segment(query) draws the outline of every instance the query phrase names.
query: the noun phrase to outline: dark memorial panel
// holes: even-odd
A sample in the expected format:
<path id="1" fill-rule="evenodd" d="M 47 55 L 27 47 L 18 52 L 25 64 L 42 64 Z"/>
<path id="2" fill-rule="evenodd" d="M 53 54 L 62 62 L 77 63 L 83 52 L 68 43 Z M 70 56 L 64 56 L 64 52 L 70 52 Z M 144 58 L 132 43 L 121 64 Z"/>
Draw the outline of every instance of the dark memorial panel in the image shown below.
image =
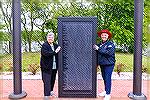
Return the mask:
<path id="1" fill-rule="evenodd" d="M 96 36 L 97 18 L 95 17 L 59 17 L 58 20 L 58 32 L 59 44 L 62 48 L 61 52 L 59 54 L 59 74 L 58 72 L 59 79 L 58 77 L 59 83 L 59 97 L 96 97 L 96 53 L 93 49 L 92 47 L 96 42 Z"/>

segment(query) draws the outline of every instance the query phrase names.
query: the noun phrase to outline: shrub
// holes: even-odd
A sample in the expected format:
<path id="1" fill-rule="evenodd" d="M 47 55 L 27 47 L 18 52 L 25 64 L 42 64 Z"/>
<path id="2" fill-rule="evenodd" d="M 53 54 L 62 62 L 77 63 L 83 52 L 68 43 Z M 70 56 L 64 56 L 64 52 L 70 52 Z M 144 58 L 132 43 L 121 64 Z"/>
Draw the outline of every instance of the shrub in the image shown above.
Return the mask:
<path id="1" fill-rule="evenodd" d="M 146 68 L 143 64 L 142 67 L 142 73 L 145 73 L 143 72 L 147 73 L 148 72 L 148 68 Z"/>
<path id="2" fill-rule="evenodd" d="M 28 71 L 33 73 L 31 74 L 34 75 L 35 75 L 40 66 L 38 64 L 32 63 L 34 64 L 29 64 L 28 67 Z"/>
<path id="3" fill-rule="evenodd" d="M 118 63 L 117 66 L 117 73 L 120 77 L 120 72 L 122 72 L 123 68 L 127 66 L 126 65 L 122 63 Z"/>
<path id="4" fill-rule="evenodd" d="M 3 64 L 0 64 L 0 72 L 3 68 Z"/>
<path id="5" fill-rule="evenodd" d="M 12 72 L 13 70 L 13 63 L 8 63 L 8 71 Z"/>
<path id="6" fill-rule="evenodd" d="M 0 64 L 0 76 L 1 74 L 1 73 L 3 69 L 3 64 Z"/>

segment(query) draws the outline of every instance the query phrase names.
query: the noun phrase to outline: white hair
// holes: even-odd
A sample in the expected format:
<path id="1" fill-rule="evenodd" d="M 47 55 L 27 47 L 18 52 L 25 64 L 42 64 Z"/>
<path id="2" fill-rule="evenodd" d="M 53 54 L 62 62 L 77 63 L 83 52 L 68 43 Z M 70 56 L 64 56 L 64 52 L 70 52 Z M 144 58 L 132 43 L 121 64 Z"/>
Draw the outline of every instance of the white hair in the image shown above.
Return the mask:
<path id="1" fill-rule="evenodd" d="M 53 32 L 49 32 L 47 35 L 47 37 L 53 35 L 54 37 L 54 33 Z"/>

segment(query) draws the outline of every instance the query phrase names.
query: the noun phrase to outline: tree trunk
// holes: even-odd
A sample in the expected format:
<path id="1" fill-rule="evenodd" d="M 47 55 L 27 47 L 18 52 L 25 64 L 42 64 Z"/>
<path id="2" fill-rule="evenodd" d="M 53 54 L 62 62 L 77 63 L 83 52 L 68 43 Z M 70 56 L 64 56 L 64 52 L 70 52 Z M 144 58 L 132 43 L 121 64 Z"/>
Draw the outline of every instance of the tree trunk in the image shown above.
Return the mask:
<path id="1" fill-rule="evenodd" d="M 12 54 L 12 48 L 13 50 L 12 42 L 9 41 L 8 48 L 10 54 Z"/>

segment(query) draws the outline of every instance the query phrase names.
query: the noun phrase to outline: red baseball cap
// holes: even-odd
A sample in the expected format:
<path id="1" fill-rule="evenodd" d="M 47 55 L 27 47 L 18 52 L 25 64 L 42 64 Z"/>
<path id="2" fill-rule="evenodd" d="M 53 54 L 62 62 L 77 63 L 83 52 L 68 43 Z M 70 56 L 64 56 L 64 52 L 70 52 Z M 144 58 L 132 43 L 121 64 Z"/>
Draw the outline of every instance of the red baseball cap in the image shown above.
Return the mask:
<path id="1" fill-rule="evenodd" d="M 104 29 L 102 30 L 97 32 L 97 33 L 100 38 L 102 33 L 106 33 L 110 36 L 108 36 L 109 40 L 112 36 L 112 34 L 108 31 L 110 30 Z"/>

